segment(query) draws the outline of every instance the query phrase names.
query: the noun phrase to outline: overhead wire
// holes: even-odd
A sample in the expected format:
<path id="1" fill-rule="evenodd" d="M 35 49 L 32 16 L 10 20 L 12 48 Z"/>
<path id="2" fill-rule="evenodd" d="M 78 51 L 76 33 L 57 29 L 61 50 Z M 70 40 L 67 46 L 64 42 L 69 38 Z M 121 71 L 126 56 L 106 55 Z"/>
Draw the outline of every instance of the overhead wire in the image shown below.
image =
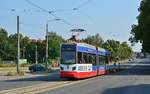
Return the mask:
<path id="1" fill-rule="evenodd" d="M 25 0 L 26 2 L 32 6 L 33 6 L 39 9 L 44 12 L 48 13 L 49 14 L 57 19 L 62 19 L 60 21 L 74 28 L 78 28 L 77 27 L 63 19 L 59 17 L 54 14 L 56 12 L 69 11 L 76 11 L 80 9 L 85 6 L 93 0 L 87 0 L 76 7 L 72 8 L 73 9 L 63 10 L 50 10 L 50 11 L 45 9 L 34 3 L 29 0 Z"/>
<path id="2" fill-rule="evenodd" d="M 25 0 L 27 3 L 35 7 L 40 9 L 41 10 L 45 12 L 51 12 L 49 11 L 48 11 L 45 9 L 39 6 L 28 0 Z"/>
<path id="3" fill-rule="evenodd" d="M 78 10 L 83 7 L 85 6 L 93 0 L 86 0 L 86 1 L 77 6 L 78 7 L 73 8 L 73 10 Z M 87 15 L 83 15 L 88 17 L 86 18 L 88 18 L 92 21 L 93 21 L 91 17 L 90 16 L 86 14 Z M 84 14 L 83 11 L 82 14 Z"/>
<path id="4" fill-rule="evenodd" d="M 41 12 L 41 10 L 37 10 L 25 9 L 19 10 L 12 8 L 13 9 L 8 9 L 8 11 L 19 13 L 21 13 L 24 12 L 22 13 L 29 12 Z"/>
<path id="5" fill-rule="evenodd" d="M 78 10 L 83 7 L 85 6 L 93 0 L 86 0 L 86 1 L 82 3 L 76 7 L 75 7 L 71 10 Z"/>
<path id="6" fill-rule="evenodd" d="M 62 19 L 59 21 L 61 21 L 66 24 L 71 26 L 71 27 L 75 28 L 77 27 L 63 19 L 59 17 L 52 13 L 54 12 L 50 10 L 50 11 L 47 10 L 34 3 L 29 0 L 25 0 L 26 2 L 32 6 L 36 7 L 37 8 L 38 8 L 44 12 L 48 13 L 49 14 L 57 19 Z"/>

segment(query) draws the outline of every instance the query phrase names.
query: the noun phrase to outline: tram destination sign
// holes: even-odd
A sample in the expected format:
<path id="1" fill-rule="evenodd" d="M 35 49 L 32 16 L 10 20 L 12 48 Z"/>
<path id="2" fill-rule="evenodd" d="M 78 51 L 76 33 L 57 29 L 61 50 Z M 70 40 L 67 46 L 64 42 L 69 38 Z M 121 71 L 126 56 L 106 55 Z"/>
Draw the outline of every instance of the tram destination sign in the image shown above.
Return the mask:
<path id="1" fill-rule="evenodd" d="M 66 44 L 62 45 L 62 51 L 75 51 L 76 50 L 76 46 L 74 45 L 64 45 Z"/>

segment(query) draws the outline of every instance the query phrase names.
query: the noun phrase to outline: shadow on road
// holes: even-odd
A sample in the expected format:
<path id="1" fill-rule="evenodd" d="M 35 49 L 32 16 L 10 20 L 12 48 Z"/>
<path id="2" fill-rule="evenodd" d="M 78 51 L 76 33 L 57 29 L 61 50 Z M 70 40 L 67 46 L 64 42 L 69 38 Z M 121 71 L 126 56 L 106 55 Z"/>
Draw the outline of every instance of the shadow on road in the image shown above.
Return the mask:
<path id="1" fill-rule="evenodd" d="M 121 76 L 135 75 L 150 75 L 150 62 L 147 62 L 149 63 L 135 65 L 134 66 L 132 65 L 128 65 L 127 68 L 120 68 L 122 69 L 118 72 L 109 74 L 108 76 L 123 75 Z"/>
<path id="2" fill-rule="evenodd" d="M 35 76 L 26 78 L 22 78 L 13 80 L 7 80 L 7 82 L 12 82 L 27 81 L 34 81 L 32 82 L 37 81 L 46 81 L 50 82 L 50 81 L 54 82 L 57 81 L 55 82 L 61 81 L 76 80 L 74 79 L 62 79 L 59 77 L 59 73 L 53 73 L 51 74 L 47 74 L 39 76 Z M 106 76 L 120 76 L 118 75 L 123 76 L 125 76 L 134 75 L 132 76 L 137 75 L 141 76 L 144 75 L 150 75 L 150 66 L 136 66 L 136 67 L 120 71 L 115 73 L 111 73 Z"/>
<path id="3" fill-rule="evenodd" d="M 148 92 L 150 88 L 150 84 L 141 84 L 139 85 L 135 85 L 120 87 L 110 88 L 104 91 L 102 94 L 150 94 L 149 92 Z"/>
<path id="4" fill-rule="evenodd" d="M 39 76 L 35 76 L 26 78 L 22 78 L 13 80 L 5 80 L 8 82 L 13 82 L 26 81 L 49 81 L 47 82 L 54 81 L 52 82 L 58 81 L 56 82 L 60 81 L 64 81 L 67 79 L 62 79 L 59 77 L 59 73 L 54 73 L 52 74 L 47 74 Z"/>

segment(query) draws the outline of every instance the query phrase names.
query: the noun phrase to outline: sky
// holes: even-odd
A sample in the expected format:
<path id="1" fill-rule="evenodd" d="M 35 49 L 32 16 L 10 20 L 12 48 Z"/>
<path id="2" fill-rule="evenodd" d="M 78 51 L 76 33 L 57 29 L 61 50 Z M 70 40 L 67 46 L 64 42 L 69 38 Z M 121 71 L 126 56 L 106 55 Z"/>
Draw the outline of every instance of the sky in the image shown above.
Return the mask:
<path id="1" fill-rule="evenodd" d="M 89 35 L 93 35 L 97 33 L 99 33 L 101 37 L 105 40 L 110 39 L 114 39 L 122 42 L 124 41 L 128 41 L 129 37 L 131 36 L 130 31 L 131 33 L 131 25 L 137 23 L 137 19 L 135 18 L 139 15 L 138 8 L 140 5 L 140 0 L 0 0 L 1 5 L 0 8 L 0 27 L 5 28 L 9 34 L 13 34 L 16 33 L 16 16 L 20 16 L 20 32 L 24 35 L 31 37 L 29 38 L 40 39 L 44 39 L 46 29 L 45 28 L 47 22 L 49 25 L 49 31 L 53 31 L 62 36 L 66 39 L 70 37 L 71 35 L 70 30 L 76 28 L 81 28 L 86 30 L 86 32 L 81 34 L 78 38 L 84 38 L 88 36 Z M 134 51 L 140 51 L 141 47 L 140 44 L 136 44 L 133 48 Z M 53 20 L 57 18 L 53 16 L 52 15 L 58 16 L 57 17 L 62 20 L 56 21 Z M 47 12 L 51 10 L 51 14 Z"/>

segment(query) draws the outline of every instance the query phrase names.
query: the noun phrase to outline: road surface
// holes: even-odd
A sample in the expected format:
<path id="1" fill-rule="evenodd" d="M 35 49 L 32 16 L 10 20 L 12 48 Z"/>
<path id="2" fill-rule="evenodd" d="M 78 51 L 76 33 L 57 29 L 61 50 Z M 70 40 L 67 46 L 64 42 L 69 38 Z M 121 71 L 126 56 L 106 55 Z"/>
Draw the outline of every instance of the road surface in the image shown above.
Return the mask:
<path id="1" fill-rule="evenodd" d="M 94 79 L 82 82 L 77 84 L 67 86 L 60 88 L 56 88 L 58 89 L 50 90 L 39 94 L 150 94 L 150 61 L 141 60 L 138 65 L 134 64 L 134 66 L 130 67 L 130 69 L 116 73 L 111 74 L 104 76 L 95 77 Z"/>
<path id="2" fill-rule="evenodd" d="M 10 90 L 16 88 L 20 88 L 14 91 L 18 91 L 23 90 L 25 89 L 21 87 L 28 87 L 27 89 L 28 91 L 29 86 L 37 87 L 38 86 L 41 84 L 47 87 L 46 84 L 51 87 L 49 87 L 44 90 L 43 87 L 40 87 L 41 89 L 43 93 L 39 93 L 42 94 L 129 94 L 133 93 L 132 94 L 136 92 L 136 94 L 148 94 L 147 91 L 149 87 L 150 82 L 149 78 L 150 72 L 150 67 L 149 60 L 141 59 L 136 61 L 140 63 L 138 64 L 134 63 L 126 64 L 121 65 L 121 67 L 130 68 L 127 70 L 116 73 L 111 74 L 103 76 L 95 77 L 91 79 L 82 80 L 76 81 L 70 81 L 67 84 L 74 82 L 76 82 L 75 83 L 68 85 L 64 85 L 63 88 L 59 88 L 62 86 L 54 84 L 58 83 L 56 84 L 65 82 L 63 80 L 59 78 L 59 73 L 52 73 L 46 74 L 42 76 L 25 78 L 21 79 L 13 80 L 0 80 L 0 91 L 7 90 L 8 90 L 11 92 Z M 52 90 L 53 84 L 55 87 L 56 88 Z M 77 82 L 78 82 L 78 84 L 74 84 Z M 46 89 L 46 92 L 43 92 L 43 91 L 45 91 Z M 35 90 L 37 90 L 36 87 Z"/>
<path id="3" fill-rule="evenodd" d="M 51 73 L 47 74 L 43 75 L 43 73 L 41 76 L 37 76 L 33 77 L 35 76 L 27 78 L 22 78 L 14 80 L 0 80 L 0 91 L 3 90 L 7 90 L 11 89 L 24 87 L 33 85 L 42 84 L 49 82 L 53 82 L 51 83 L 62 81 L 59 77 L 59 73 Z"/>

